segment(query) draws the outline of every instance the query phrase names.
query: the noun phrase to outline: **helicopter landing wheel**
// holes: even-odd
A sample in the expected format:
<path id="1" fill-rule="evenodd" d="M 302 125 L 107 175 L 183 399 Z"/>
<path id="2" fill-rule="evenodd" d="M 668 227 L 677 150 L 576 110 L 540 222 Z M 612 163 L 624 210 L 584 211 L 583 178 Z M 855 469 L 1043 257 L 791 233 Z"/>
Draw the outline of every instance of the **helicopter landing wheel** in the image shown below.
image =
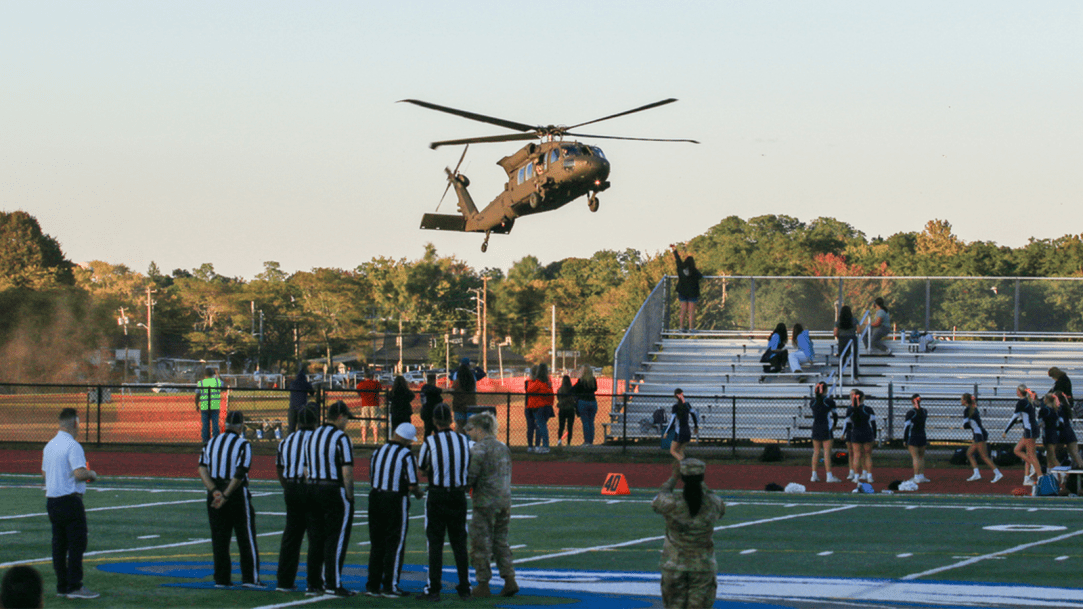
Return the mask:
<path id="1" fill-rule="evenodd" d="M 487 250 L 490 234 L 488 231 L 486 231 L 485 238 L 482 245 L 481 246 L 481 250 L 484 254 Z"/>
<path id="2" fill-rule="evenodd" d="M 599 207 L 599 201 L 597 196 L 591 196 L 588 201 L 588 207 L 591 212 L 597 212 Z"/>
<path id="3" fill-rule="evenodd" d="M 541 202 L 541 198 L 538 193 L 532 193 L 529 197 L 528 201 L 531 208 L 536 209 Z"/>

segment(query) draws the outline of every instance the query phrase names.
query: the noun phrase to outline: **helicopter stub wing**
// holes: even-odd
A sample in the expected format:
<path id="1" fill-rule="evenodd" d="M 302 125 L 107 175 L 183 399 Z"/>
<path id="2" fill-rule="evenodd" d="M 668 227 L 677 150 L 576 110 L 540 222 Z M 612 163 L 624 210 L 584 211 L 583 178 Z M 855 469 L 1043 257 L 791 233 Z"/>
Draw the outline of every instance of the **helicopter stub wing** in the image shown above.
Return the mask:
<path id="1" fill-rule="evenodd" d="M 466 219 L 460 215 L 427 213 L 423 215 L 420 227 L 422 229 L 466 232 Z"/>

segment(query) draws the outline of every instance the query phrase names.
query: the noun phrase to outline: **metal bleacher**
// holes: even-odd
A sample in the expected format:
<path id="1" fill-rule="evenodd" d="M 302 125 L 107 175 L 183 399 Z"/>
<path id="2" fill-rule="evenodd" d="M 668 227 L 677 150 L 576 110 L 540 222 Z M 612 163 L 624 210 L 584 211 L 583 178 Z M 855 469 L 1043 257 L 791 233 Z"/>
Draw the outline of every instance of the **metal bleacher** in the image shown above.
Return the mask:
<path id="1" fill-rule="evenodd" d="M 609 438 L 657 439 L 659 430 L 646 424 L 657 407 L 668 409 L 673 402 L 673 389 L 679 386 L 705 422 L 701 426 L 701 439 L 791 442 L 809 438 L 811 421 L 808 405 L 815 382 L 828 380 L 843 413 L 852 387 L 861 389 L 880 420 L 879 431 L 882 440 L 901 439 L 904 417 L 914 393 L 922 394 L 924 407 L 929 410 L 928 431 L 931 440 L 968 441 L 970 432 L 961 429 L 961 393 L 975 394 L 985 424 L 997 441 L 1012 414 L 1018 385 L 1024 384 L 1042 394 L 1054 384 L 1046 372 L 1055 365 L 1073 378 L 1083 378 L 1083 342 L 1064 338 L 1019 335 L 998 340 L 939 340 L 931 353 L 917 353 L 916 345 L 903 341 L 900 333 L 885 343 L 893 350 L 890 356 L 860 352 L 860 376 L 852 379 L 848 373 L 840 375 L 836 343 L 828 332 L 812 332 L 816 354 L 815 362 L 800 373 L 765 374 L 759 359 L 766 346 L 767 333 L 704 332 L 686 333 L 664 331 L 629 378 L 627 412 L 611 413 Z"/>

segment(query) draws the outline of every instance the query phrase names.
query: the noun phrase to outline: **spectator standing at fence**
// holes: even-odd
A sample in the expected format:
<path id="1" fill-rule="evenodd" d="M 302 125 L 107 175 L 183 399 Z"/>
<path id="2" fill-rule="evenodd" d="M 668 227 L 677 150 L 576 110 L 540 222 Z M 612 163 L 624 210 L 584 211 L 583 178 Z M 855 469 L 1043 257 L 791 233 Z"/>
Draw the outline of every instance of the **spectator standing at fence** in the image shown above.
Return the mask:
<path id="1" fill-rule="evenodd" d="M 1045 454 L 1048 468 L 1058 467 L 1060 464 L 1058 454 L 1060 439 L 1061 418 L 1059 412 L 1059 401 L 1051 394 L 1046 394 L 1042 399 L 1041 405 L 1038 410 L 1037 415 L 1042 424 L 1043 430 L 1042 436 L 1043 440 L 1043 447 Z"/>
<path id="2" fill-rule="evenodd" d="M 279 444 L 276 459 L 276 470 L 278 479 L 283 489 L 286 512 L 285 525 L 282 535 L 277 568 L 277 591 L 294 592 L 302 541 L 307 534 L 309 542 L 306 568 L 308 593 L 322 594 L 324 590 L 322 549 L 316 541 L 320 534 L 315 531 L 316 517 L 309 486 L 305 479 L 308 445 L 318 423 L 317 406 L 314 402 L 306 406 L 297 413 L 297 431 L 290 434 Z"/>
<path id="3" fill-rule="evenodd" d="M 380 416 L 379 407 L 380 395 L 382 387 L 379 381 L 374 378 L 371 371 L 366 370 L 363 378 L 357 384 L 355 389 L 359 395 L 361 404 L 359 414 L 361 420 L 360 439 L 363 444 L 368 442 L 368 432 L 371 431 L 372 443 L 379 443 L 380 431 Z"/>
<path id="4" fill-rule="evenodd" d="M 855 482 L 862 482 L 873 483 L 872 464 L 872 453 L 877 433 L 877 423 L 875 414 L 871 407 L 865 404 L 864 393 L 860 390 L 854 388 L 851 392 L 851 405 L 846 413 L 853 426 L 852 437 L 855 457 L 855 466 L 860 467 L 861 472 L 856 478 Z"/>
<path id="5" fill-rule="evenodd" d="M 926 483 L 931 481 L 924 475 L 925 463 L 925 453 L 927 444 L 926 429 L 927 411 L 921 407 L 922 397 L 918 394 L 913 394 L 911 398 L 912 407 L 906 414 L 904 418 L 905 423 L 903 432 L 904 442 L 911 456 L 914 474 L 913 483 Z"/>
<path id="6" fill-rule="evenodd" d="M 436 407 L 443 403 L 442 396 L 442 390 L 436 385 L 436 374 L 430 371 L 426 376 L 426 383 L 421 387 L 420 391 L 422 399 L 422 403 L 420 415 L 424 429 L 424 436 L 426 438 L 435 432 L 435 427 L 433 421 L 433 413 Z"/>
<path id="7" fill-rule="evenodd" d="M 676 289 L 679 303 L 679 318 L 678 331 L 686 328 L 690 332 L 695 332 L 695 314 L 696 304 L 700 296 L 700 284 L 702 275 L 696 267 L 694 258 L 691 254 L 683 258 L 676 245 L 672 243 L 671 248 L 676 261 L 677 281 Z"/>
<path id="8" fill-rule="evenodd" d="M 527 422 L 527 434 L 528 452 L 541 453 L 549 453 L 549 445 L 548 420 L 553 409 L 554 397 L 547 364 L 541 362 L 535 368 L 526 388 L 527 396 L 525 414 Z"/>
<path id="9" fill-rule="evenodd" d="M 197 407 L 201 415 L 201 440 L 205 445 L 211 438 L 219 435 L 219 427 L 220 405 L 224 384 L 222 380 L 216 376 L 216 371 L 208 366 L 204 371 L 204 378 L 197 383 L 196 400 Z"/>
<path id="10" fill-rule="evenodd" d="M 556 393 L 556 397 L 558 421 L 558 439 L 557 446 L 563 445 L 566 439 L 568 446 L 572 444 L 573 427 L 576 416 L 577 399 L 573 391 L 573 385 L 570 376 L 566 374 L 562 376 L 561 384 Z M 568 429 L 565 437 L 565 425 Z"/>
<path id="11" fill-rule="evenodd" d="M 512 460 L 509 448 L 497 439 L 498 425 L 495 418 L 489 412 L 470 416 L 466 429 L 470 437 L 474 442 L 470 449 L 471 454 L 467 484 L 472 489 L 473 513 L 469 529 L 471 562 L 474 566 L 477 585 L 472 591 L 473 597 L 482 598 L 491 596 L 489 585 L 492 577 L 491 562 L 495 562 L 504 584 L 499 596 L 510 597 L 520 591 L 515 579 L 515 573 L 508 538 L 510 521 Z"/>
<path id="12" fill-rule="evenodd" d="M 465 425 L 467 420 L 469 408 L 476 405 L 476 379 L 469 358 L 462 358 L 452 383 L 452 408 L 455 419 L 456 429 L 462 429 Z"/>
<path id="13" fill-rule="evenodd" d="M 665 608 L 708 608 L 714 605 L 717 593 L 717 568 L 713 540 L 715 523 L 725 514 L 725 504 L 721 499 L 709 491 L 704 481 L 706 463 L 695 458 L 674 463 L 671 476 L 662 486 L 651 504 L 653 510 L 665 518 L 666 532 L 663 544 L 661 566 L 661 590 Z M 684 485 L 681 494 L 674 491 L 679 479 Z"/>
<path id="14" fill-rule="evenodd" d="M 370 460 L 370 478 L 371 488 L 368 505 L 370 549 L 366 595 L 374 597 L 397 598 L 411 596 L 399 587 L 409 520 L 409 492 L 419 499 L 424 496 L 418 484 L 417 463 L 409 447 L 416 439 L 416 428 L 408 423 L 403 423 L 393 430 L 391 437 L 387 443 L 374 452 Z"/>
<path id="15" fill-rule="evenodd" d="M 809 332 L 799 323 L 795 323 L 793 327 L 792 336 L 792 344 L 796 347 L 794 351 L 788 354 L 788 361 L 791 371 L 795 373 L 801 373 L 804 364 L 814 362 L 815 354 L 813 343 Z"/>
<path id="16" fill-rule="evenodd" d="M 1017 422 L 1021 423 L 1023 428 L 1022 437 L 1017 443 L 1013 451 L 1024 463 L 1024 471 L 1025 475 L 1023 483 L 1026 486 L 1034 486 L 1037 476 L 1041 474 L 1041 467 L 1036 454 L 1036 440 L 1039 436 L 1037 411 L 1038 407 L 1036 395 L 1025 385 L 1021 383 L 1017 388 L 1017 395 L 1019 399 L 1016 404 L 1013 416 L 1003 432 L 1002 437 L 1006 438 L 1008 432 Z"/>
<path id="17" fill-rule="evenodd" d="M 980 414 L 974 397 L 968 393 L 964 393 L 961 398 L 961 403 L 964 407 L 964 420 L 963 429 L 970 429 L 973 435 L 973 440 L 967 451 L 967 458 L 973 470 L 973 474 L 967 481 L 976 481 L 981 479 L 980 471 L 974 454 L 978 453 L 982 460 L 995 473 L 990 483 L 996 483 L 1002 478 L 1002 474 L 989 457 L 987 448 L 988 434 L 987 430 L 983 427 Z"/>
<path id="18" fill-rule="evenodd" d="M 88 542 L 88 528 L 83 498 L 87 483 L 98 480 L 97 473 L 87 467 L 84 450 L 77 440 L 80 424 L 77 412 L 74 408 L 63 408 L 58 417 L 58 431 L 55 437 L 47 443 L 43 451 L 42 470 L 45 479 L 46 505 L 52 531 L 52 562 L 57 581 L 57 594 L 71 598 L 93 599 L 100 596 L 83 585 L 83 558 Z"/>
<path id="19" fill-rule="evenodd" d="M 572 389 L 577 399 L 577 413 L 580 419 L 584 441 L 584 445 L 593 445 L 595 438 L 595 421 L 598 410 L 596 394 L 598 387 L 592 368 L 588 365 L 583 365 L 580 370 L 579 378 Z"/>
<path id="20" fill-rule="evenodd" d="M 1078 445 L 1078 440 L 1072 425 L 1073 414 L 1072 401 L 1069 397 L 1059 391 L 1052 394 L 1056 399 L 1058 403 L 1058 411 L 1060 418 L 1060 443 L 1066 450 L 1074 468 L 1079 469 L 1083 466 L 1083 459 L 1080 455 Z"/>
<path id="21" fill-rule="evenodd" d="M 1067 396 L 1069 400 L 1073 400 L 1073 396 L 1071 380 L 1065 372 L 1056 367 L 1051 367 L 1048 371 L 1048 376 L 1054 379 L 1055 383 L 1049 393 L 1055 393 L 1060 392 Z"/>
<path id="22" fill-rule="evenodd" d="M 322 578 L 327 595 L 350 597 L 358 593 L 343 586 L 342 572 L 352 530 L 355 500 L 353 471 L 354 465 L 352 442 L 345 432 L 349 420 L 354 417 L 343 401 L 337 401 L 328 408 L 324 424 L 318 427 L 309 438 L 306 457 L 307 477 L 306 483 L 310 486 L 309 496 L 314 516 L 313 529 L 316 533 L 310 541 L 318 546 L 321 554 L 323 571 Z M 319 567 L 309 564 L 306 569 L 312 570 Z"/>
<path id="23" fill-rule="evenodd" d="M 315 389 L 309 381 L 307 377 L 308 371 L 308 362 L 303 362 L 299 364 L 298 371 L 294 379 L 292 379 L 289 385 L 290 396 L 289 398 L 288 421 L 288 433 L 293 433 L 296 429 L 296 420 L 298 412 L 305 407 L 309 400 L 309 398 L 315 394 Z"/>
<path id="24" fill-rule="evenodd" d="M 761 361 L 764 365 L 762 370 L 766 373 L 777 373 L 781 371 L 782 367 L 788 360 L 788 352 L 786 347 L 788 340 L 787 328 L 784 323 L 778 323 L 769 338 L 767 348 L 761 357 Z"/>
<path id="25" fill-rule="evenodd" d="M 662 433 L 663 437 L 668 436 L 672 429 L 675 433 L 675 439 L 670 445 L 670 452 L 678 462 L 685 459 L 684 448 L 691 440 L 693 427 L 697 438 L 699 434 L 698 414 L 685 399 L 681 389 L 677 388 L 674 392 L 676 401 L 671 408 L 671 415 L 667 424 Z"/>
<path id="26" fill-rule="evenodd" d="M 428 554 L 428 582 L 424 590 L 424 600 L 439 601 L 442 586 L 443 552 L 445 533 L 452 549 L 457 571 L 459 585 L 455 588 L 461 600 L 471 599 L 467 545 L 467 477 L 471 457 L 468 436 L 452 430 L 453 416 L 449 407 L 441 404 L 434 411 L 434 422 L 438 430 L 424 441 L 419 454 L 419 468 L 426 473 L 429 483 L 425 509 L 425 526 Z"/>
<path id="27" fill-rule="evenodd" d="M 858 363 L 859 359 L 857 335 L 857 324 L 854 319 L 850 306 L 844 305 L 839 312 L 839 316 L 835 324 L 834 331 L 834 335 L 838 342 L 838 352 L 841 359 L 845 352 L 850 361 L 852 368 L 854 377 L 859 376 L 859 370 Z M 850 349 L 848 353 L 846 351 L 847 347 Z"/>
<path id="28" fill-rule="evenodd" d="M 812 432 L 813 451 L 811 463 L 811 481 L 816 483 L 820 480 L 817 471 L 818 461 L 822 453 L 823 457 L 827 482 L 831 483 L 842 482 L 832 473 L 831 453 L 833 445 L 833 430 L 837 426 L 838 418 L 835 401 L 826 395 L 828 388 L 826 383 L 821 381 L 816 384 L 814 390 L 815 395 L 810 405 L 810 409 L 813 415 Z"/>
<path id="29" fill-rule="evenodd" d="M 0 583 L 0 608 L 7 609 L 32 609 L 44 607 L 44 589 L 42 577 L 35 567 L 24 565 L 19 565 L 9 568 Z"/>
<path id="30" fill-rule="evenodd" d="M 874 314 L 869 324 L 870 328 L 869 343 L 868 345 L 870 352 L 886 355 L 891 355 L 891 350 L 883 342 L 884 338 L 890 335 L 891 331 L 891 319 L 884 301 L 883 297 L 877 297 L 874 301 Z"/>
<path id="31" fill-rule="evenodd" d="M 409 387 L 408 383 L 403 376 L 399 375 L 394 378 L 392 387 L 388 394 L 387 400 L 389 405 L 391 428 L 393 429 L 404 423 L 412 423 L 412 413 L 413 415 L 412 403 L 414 399 L 414 393 Z"/>
<path id="32" fill-rule="evenodd" d="M 233 411 L 227 415 L 225 431 L 206 445 L 200 455 L 198 473 L 207 491 L 207 510 L 211 533 L 214 568 L 214 581 L 217 588 L 231 587 L 232 564 L 230 557 L 231 538 L 236 534 L 243 587 L 260 587 L 259 572 L 259 558 L 255 524 L 255 512 L 248 487 L 248 475 L 252 459 L 251 445 L 244 437 L 245 426 L 243 412 Z"/>

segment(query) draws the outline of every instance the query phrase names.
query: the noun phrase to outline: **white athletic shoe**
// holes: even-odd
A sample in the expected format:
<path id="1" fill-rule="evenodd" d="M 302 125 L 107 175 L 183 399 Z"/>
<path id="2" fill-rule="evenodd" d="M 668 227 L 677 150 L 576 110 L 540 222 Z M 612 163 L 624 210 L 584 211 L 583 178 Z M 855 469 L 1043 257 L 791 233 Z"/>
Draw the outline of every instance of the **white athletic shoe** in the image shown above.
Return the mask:
<path id="1" fill-rule="evenodd" d="M 870 483 L 870 484 L 874 482 L 872 474 L 864 471 L 863 478 L 865 482 Z"/>
<path id="2" fill-rule="evenodd" d="M 1035 482 L 1034 478 L 1030 476 L 1026 476 L 1022 484 L 1025 486 L 1034 486 Z"/>
<path id="3" fill-rule="evenodd" d="M 993 479 L 992 477 L 991 483 L 995 483 L 1002 479 L 1004 475 L 999 471 L 995 471 Z"/>
<path id="4" fill-rule="evenodd" d="M 857 474 L 852 470 L 850 470 L 846 478 L 847 480 L 856 482 L 857 480 Z"/>
<path id="5" fill-rule="evenodd" d="M 833 473 L 829 473 L 828 472 L 826 481 L 829 483 L 837 483 L 841 482 L 841 479 L 833 475 Z"/>
<path id="6" fill-rule="evenodd" d="M 965 481 L 969 482 L 981 480 L 981 477 L 980 473 L 975 473 Z"/>
<path id="7" fill-rule="evenodd" d="M 820 482 L 820 479 L 817 472 L 812 472 L 811 477 L 811 482 Z"/>
<path id="8" fill-rule="evenodd" d="M 931 482 L 931 480 L 927 478 L 924 474 L 918 474 L 914 479 L 915 482 L 920 483 L 927 483 Z"/>
<path id="9" fill-rule="evenodd" d="M 94 599 L 99 597 L 99 594 L 90 590 L 84 586 L 79 589 L 74 591 L 68 592 L 65 596 L 70 599 Z"/>

